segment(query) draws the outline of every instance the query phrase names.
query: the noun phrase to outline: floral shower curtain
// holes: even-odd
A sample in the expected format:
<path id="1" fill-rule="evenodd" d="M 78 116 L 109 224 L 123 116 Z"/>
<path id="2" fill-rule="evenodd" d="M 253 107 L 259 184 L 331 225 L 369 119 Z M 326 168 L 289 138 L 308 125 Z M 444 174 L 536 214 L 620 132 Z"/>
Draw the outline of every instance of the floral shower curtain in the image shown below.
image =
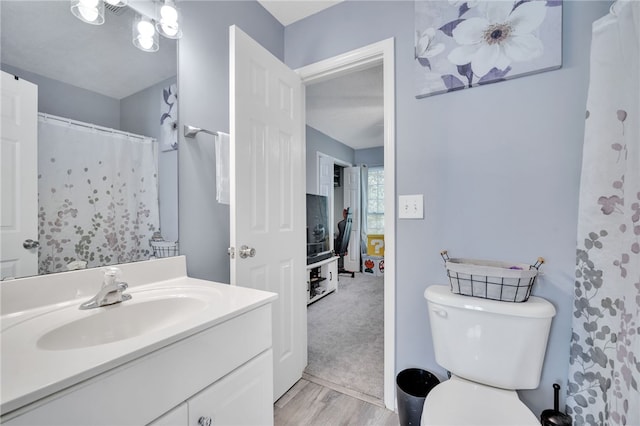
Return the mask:
<path id="1" fill-rule="evenodd" d="M 38 160 L 39 273 L 41 274 L 148 259 L 152 252 L 148 241 L 159 226 L 157 175 L 157 144 L 153 139 L 111 131 L 95 126 L 41 114 L 39 119 Z"/>
<path id="2" fill-rule="evenodd" d="M 578 227 L 578 240 L 573 325 L 568 383 L 567 410 L 577 425 L 587 424 L 608 425 L 613 424 L 640 425 L 640 138 L 639 104 L 640 94 L 640 58 L 640 1 L 618 1 L 612 7 L 610 13 L 593 24 L 589 96 L 587 106 Z"/>

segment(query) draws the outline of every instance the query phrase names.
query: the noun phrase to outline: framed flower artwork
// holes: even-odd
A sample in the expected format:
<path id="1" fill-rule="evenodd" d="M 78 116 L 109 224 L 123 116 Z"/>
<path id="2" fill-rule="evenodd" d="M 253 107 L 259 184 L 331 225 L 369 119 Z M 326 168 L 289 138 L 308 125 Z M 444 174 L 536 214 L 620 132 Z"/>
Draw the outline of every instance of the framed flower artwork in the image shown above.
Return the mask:
<path id="1" fill-rule="evenodd" d="M 562 0 L 501 0 L 493 1 L 471 0 L 415 0 L 415 69 L 417 98 L 429 96 L 502 81 L 535 73 L 560 68 L 562 63 Z"/>
<path id="2" fill-rule="evenodd" d="M 160 142 L 161 150 L 164 152 L 178 149 L 178 125 L 177 118 L 178 110 L 177 87 L 176 83 L 162 89 L 161 112 L 160 122 L 161 128 Z"/>

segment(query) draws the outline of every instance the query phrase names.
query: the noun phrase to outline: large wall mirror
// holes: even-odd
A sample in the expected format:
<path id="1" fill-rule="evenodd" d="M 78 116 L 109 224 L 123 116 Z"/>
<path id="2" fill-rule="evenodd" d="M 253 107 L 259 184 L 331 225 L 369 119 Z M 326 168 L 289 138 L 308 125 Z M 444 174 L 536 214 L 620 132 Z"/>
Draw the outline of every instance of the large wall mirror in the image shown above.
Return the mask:
<path id="1" fill-rule="evenodd" d="M 119 8 L 106 5 L 104 25 L 89 25 L 72 16 L 69 0 L 40 1 L 2 0 L 0 4 L 0 63 L 2 71 L 38 85 L 38 177 L 37 212 L 32 212 L 38 223 L 37 248 L 38 265 L 35 273 L 42 274 L 162 257 L 178 253 L 177 180 L 177 41 L 159 37 L 159 51 L 150 53 L 139 50 L 132 43 L 133 22 L 138 12 L 152 5 L 151 1 L 130 1 L 128 6 Z M 14 276 L 3 258 L 2 279 Z"/>

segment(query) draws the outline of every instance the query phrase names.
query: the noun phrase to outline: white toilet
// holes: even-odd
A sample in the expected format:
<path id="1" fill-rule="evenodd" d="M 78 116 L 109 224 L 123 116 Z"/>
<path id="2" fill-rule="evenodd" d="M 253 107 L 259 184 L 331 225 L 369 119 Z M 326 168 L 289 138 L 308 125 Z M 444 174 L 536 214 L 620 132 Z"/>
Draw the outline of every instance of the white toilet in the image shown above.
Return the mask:
<path id="1" fill-rule="evenodd" d="M 424 295 L 427 300 L 434 348 L 437 363 L 448 370 L 452 376 L 432 389 L 426 397 L 421 418 L 421 426 L 462 425 L 541 425 L 538 416 L 531 412 L 518 397 L 515 389 L 533 389 L 538 388 L 551 322 L 556 311 L 552 304 L 544 299 L 532 296 L 526 302 L 518 303 L 504 302 L 453 294 L 447 286 L 434 285 L 427 288 Z"/>

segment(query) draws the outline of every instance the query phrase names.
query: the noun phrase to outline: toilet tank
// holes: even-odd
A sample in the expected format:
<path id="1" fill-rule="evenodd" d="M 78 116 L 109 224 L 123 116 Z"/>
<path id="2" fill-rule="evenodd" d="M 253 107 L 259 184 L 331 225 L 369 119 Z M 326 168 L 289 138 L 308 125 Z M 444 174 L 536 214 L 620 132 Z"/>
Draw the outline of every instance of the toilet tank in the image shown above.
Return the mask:
<path id="1" fill-rule="evenodd" d="M 538 388 L 551 322 L 556 310 L 552 304 L 544 299 L 532 296 L 526 302 L 516 303 L 497 301 L 455 294 L 451 292 L 448 286 L 433 285 L 427 288 L 424 293 L 428 306 L 430 323 L 435 354 L 437 363 L 455 375 L 472 381 L 504 389 L 533 389 Z"/>

